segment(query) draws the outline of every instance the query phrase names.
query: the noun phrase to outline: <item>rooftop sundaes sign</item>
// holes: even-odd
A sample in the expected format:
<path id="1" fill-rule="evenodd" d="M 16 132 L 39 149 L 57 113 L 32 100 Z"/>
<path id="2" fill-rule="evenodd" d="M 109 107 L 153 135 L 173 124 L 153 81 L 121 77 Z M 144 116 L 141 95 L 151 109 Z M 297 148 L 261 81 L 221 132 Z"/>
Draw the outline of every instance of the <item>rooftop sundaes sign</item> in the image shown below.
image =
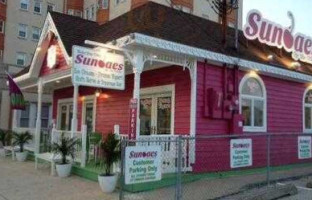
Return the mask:
<path id="1" fill-rule="evenodd" d="M 299 33 L 293 34 L 294 20 L 292 14 L 288 11 L 288 15 L 291 19 L 292 23 L 290 27 L 284 27 L 281 25 L 264 18 L 258 10 L 251 10 L 248 14 L 246 23 L 243 29 L 244 34 L 247 39 L 252 40 L 258 39 L 262 43 L 272 46 L 280 48 L 284 48 L 287 52 L 291 52 L 293 59 L 297 61 L 299 60 L 307 63 L 312 64 L 312 38 L 303 34 Z"/>

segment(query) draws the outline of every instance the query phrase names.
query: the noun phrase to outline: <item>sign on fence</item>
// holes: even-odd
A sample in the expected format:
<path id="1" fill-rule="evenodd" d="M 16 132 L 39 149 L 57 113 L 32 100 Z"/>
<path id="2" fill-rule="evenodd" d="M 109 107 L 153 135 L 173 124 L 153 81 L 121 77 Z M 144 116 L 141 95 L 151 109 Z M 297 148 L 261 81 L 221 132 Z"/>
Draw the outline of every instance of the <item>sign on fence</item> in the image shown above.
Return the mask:
<path id="1" fill-rule="evenodd" d="M 72 80 L 73 84 L 102 88 L 114 89 L 119 90 L 124 90 L 125 86 L 125 64 L 124 57 L 121 55 L 105 52 L 104 52 L 99 49 L 95 49 L 87 48 L 79 46 L 73 46 L 72 66 Z"/>
<path id="2" fill-rule="evenodd" d="M 306 159 L 311 158 L 311 137 L 309 136 L 302 136 L 298 137 L 298 158 L 301 159 Z"/>
<path id="3" fill-rule="evenodd" d="M 132 147 L 126 147 L 125 154 L 125 184 L 132 184 L 148 182 L 157 181 L 161 180 L 161 146 L 134 146 Z"/>
<path id="4" fill-rule="evenodd" d="M 136 139 L 136 134 L 137 118 L 138 102 L 138 100 L 134 98 L 130 100 L 129 111 L 130 111 L 129 122 L 129 135 L 130 139 Z"/>
<path id="5" fill-rule="evenodd" d="M 230 142 L 230 153 L 231 159 L 230 157 L 231 163 L 231 168 L 236 168 L 243 167 L 252 166 L 252 140 L 250 139 L 232 139 Z"/>

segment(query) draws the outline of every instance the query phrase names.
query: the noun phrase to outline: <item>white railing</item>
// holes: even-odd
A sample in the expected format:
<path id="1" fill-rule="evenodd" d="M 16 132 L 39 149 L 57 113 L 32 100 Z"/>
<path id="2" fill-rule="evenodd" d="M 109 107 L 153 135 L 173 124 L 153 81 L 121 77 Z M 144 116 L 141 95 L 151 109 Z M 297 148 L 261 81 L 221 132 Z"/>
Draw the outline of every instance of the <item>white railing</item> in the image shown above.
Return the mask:
<path id="1" fill-rule="evenodd" d="M 81 167 L 85 167 L 86 165 L 86 153 L 87 133 L 87 129 L 86 125 L 84 125 L 81 127 L 81 131 L 78 131 L 74 132 L 74 137 L 79 141 L 76 147 L 76 151 L 75 155 L 74 162 L 79 162 L 81 165 Z M 63 133 L 65 137 L 71 138 L 72 136 L 72 132 L 70 131 L 66 131 L 58 130 L 54 127 L 52 130 L 51 137 L 51 144 L 58 142 L 59 142 L 62 134 Z M 53 157 L 54 159 L 57 155 L 56 156 L 53 152 Z"/>

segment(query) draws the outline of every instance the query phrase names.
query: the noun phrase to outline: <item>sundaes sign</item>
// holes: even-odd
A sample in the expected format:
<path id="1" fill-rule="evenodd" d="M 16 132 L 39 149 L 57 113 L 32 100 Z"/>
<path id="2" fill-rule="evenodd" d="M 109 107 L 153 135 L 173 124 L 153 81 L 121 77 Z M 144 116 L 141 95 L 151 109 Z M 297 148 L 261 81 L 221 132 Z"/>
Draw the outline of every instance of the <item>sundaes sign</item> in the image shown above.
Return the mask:
<path id="1" fill-rule="evenodd" d="M 291 52 L 294 60 L 300 60 L 300 61 L 312 64 L 312 38 L 303 34 L 299 33 L 293 34 L 294 24 L 294 19 L 292 14 L 288 11 L 288 15 L 290 18 L 292 23 L 290 27 L 284 27 L 279 24 L 275 23 L 264 18 L 258 10 L 251 10 L 248 14 L 246 24 L 243 30 L 244 34 L 247 39 L 252 40 L 258 39 L 262 43 L 280 48 L 284 48 L 287 52 Z"/>
<path id="2" fill-rule="evenodd" d="M 72 72 L 72 80 L 73 84 L 94 87 L 122 90 L 125 88 L 125 68 L 124 57 L 120 55 L 104 52 L 97 49 L 93 49 L 77 46 L 73 46 L 73 54 L 72 61 L 73 65 Z"/>

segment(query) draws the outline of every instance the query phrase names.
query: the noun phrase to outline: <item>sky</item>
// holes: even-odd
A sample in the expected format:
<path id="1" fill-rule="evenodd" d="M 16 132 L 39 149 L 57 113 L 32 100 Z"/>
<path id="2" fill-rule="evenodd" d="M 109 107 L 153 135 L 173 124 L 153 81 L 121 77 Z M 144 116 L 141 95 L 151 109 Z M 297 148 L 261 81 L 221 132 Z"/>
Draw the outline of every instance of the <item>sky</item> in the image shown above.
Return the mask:
<path id="1" fill-rule="evenodd" d="M 262 16 L 270 20 L 282 25 L 283 27 L 287 27 L 291 25 L 291 21 L 287 15 L 288 10 L 292 12 L 295 19 L 295 26 L 294 33 L 299 32 L 312 37 L 312 20 L 311 16 L 312 12 L 312 0 L 243 0 L 243 26 L 245 23 L 247 14 L 251 9 L 255 9 L 259 10 L 262 14 Z"/>

